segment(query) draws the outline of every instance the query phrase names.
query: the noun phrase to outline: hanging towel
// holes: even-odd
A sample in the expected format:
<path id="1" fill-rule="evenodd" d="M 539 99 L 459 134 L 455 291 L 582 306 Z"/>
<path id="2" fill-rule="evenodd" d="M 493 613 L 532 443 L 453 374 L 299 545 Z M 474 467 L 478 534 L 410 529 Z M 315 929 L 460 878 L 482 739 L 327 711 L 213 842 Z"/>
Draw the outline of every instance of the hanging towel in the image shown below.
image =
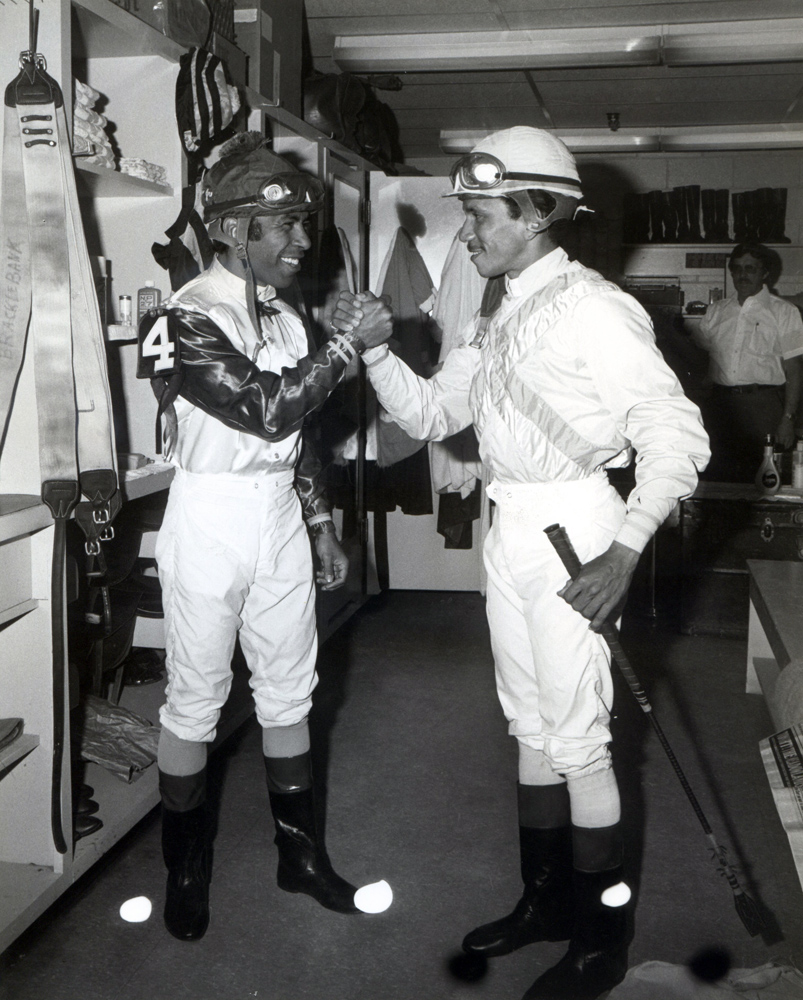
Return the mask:
<path id="1" fill-rule="evenodd" d="M 442 334 L 439 362 L 443 362 L 452 348 L 461 342 L 465 328 L 472 320 L 481 303 L 486 279 L 480 276 L 464 246 L 455 235 L 442 271 L 440 285 L 435 297 L 432 315 Z M 476 437 L 473 428 L 466 429 L 443 442 L 433 442 L 430 448 L 432 483 L 439 494 L 458 493 L 464 502 L 474 489 L 482 473 Z"/>
<path id="2" fill-rule="evenodd" d="M 389 295 L 393 314 L 393 336 L 389 343 L 390 349 L 418 375 L 427 378 L 433 373 L 434 339 L 432 333 L 432 322 L 423 308 L 429 308 L 435 290 L 430 275 L 413 239 L 404 227 L 398 227 L 383 266 L 379 295 Z M 377 460 L 380 467 L 388 467 L 416 453 L 424 447 L 424 443 L 411 438 L 381 411 L 377 434 Z"/>

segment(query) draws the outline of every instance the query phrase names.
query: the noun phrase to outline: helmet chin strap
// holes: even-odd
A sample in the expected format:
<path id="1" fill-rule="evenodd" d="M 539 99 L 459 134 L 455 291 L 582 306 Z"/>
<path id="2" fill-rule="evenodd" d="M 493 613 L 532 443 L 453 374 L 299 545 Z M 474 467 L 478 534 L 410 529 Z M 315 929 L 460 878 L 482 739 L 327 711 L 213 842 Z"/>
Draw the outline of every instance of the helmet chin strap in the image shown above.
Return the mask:
<path id="1" fill-rule="evenodd" d="M 582 211 L 592 212 L 594 211 L 578 203 L 573 210 L 571 216 L 558 213 L 565 212 L 565 207 L 556 206 L 552 212 L 545 217 L 539 215 L 526 191 L 512 192 L 506 195 L 514 200 L 521 210 L 523 218 L 531 232 L 536 235 L 546 232 L 552 224 L 560 219 L 575 219 L 578 213 Z"/>
<path id="2" fill-rule="evenodd" d="M 212 240 L 218 241 L 234 249 L 243 269 L 243 274 L 246 285 L 245 295 L 248 312 L 259 341 L 263 342 L 263 336 L 258 316 L 256 301 L 257 297 L 256 286 L 248 255 L 248 233 L 251 217 L 237 217 L 233 236 L 229 236 L 225 230 L 222 219 L 215 219 L 207 227 L 208 234 Z"/>
<path id="3" fill-rule="evenodd" d="M 263 339 L 256 306 L 256 286 L 247 250 L 248 244 L 248 233 L 251 217 L 238 217 L 235 233 L 235 250 L 238 258 L 243 266 L 246 285 L 246 300 L 249 316 L 259 341 Z"/>

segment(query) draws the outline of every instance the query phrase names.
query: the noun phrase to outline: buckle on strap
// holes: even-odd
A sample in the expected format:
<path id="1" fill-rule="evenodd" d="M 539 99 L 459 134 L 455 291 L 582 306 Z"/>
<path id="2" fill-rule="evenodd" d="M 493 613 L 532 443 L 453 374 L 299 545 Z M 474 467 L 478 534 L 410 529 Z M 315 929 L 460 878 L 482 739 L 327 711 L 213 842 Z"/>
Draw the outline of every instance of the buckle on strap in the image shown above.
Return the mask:
<path id="1" fill-rule="evenodd" d="M 43 501 L 49 508 L 54 519 L 67 519 L 77 503 L 80 496 L 78 481 L 48 480 L 42 484 L 41 494 Z"/>
<path id="2" fill-rule="evenodd" d="M 62 92 L 58 84 L 46 71 L 46 61 L 40 53 L 35 54 L 31 51 L 23 51 L 20 56 L 21 73 L 9 83 L 5 91 L 5 106 L 12 108 L 23 106 L 52 104 L 57 108 L 62 106 L 63 102 Z"/>

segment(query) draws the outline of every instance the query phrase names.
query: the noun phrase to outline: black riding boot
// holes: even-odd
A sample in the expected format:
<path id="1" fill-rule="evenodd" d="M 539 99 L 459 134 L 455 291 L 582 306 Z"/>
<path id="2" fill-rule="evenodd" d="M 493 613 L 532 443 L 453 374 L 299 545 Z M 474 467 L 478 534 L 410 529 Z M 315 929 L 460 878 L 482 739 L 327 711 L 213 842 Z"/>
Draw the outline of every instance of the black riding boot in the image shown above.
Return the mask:
<path id="1" fill-rule="evenodd" d="M 534 801 L 567 797 L 565 785 L 539 786 L 519 785 L 519 829 L 521 870 L 524 892 L 512 912 L 505 917 L 477 928 L 467 935 L 462 943 L 463 951 L 473 955 L 481 955 L 487 958 L 502 956 L 533 942 L 567 940 L 571 934 L 574 906 L 572 880 L 572 848 L 571 829 L 568 824 L 551 828 L 536 828 L 522 824 L 522 820 L 533 817 L 533 811 L 544 813 L 542 809 L 533 809 Z"/>
<path id="2" fill-rule="evenodd" d="M 342 913 L 360 913 L 354 902 L 355 887 L 347 882 L 334 871 L 315 820 L 314 799 L 311 777 L 309 753 L 291 758 L 265 758 L 270 803 L 276 827 L 275 841 L 279 852 L 277 883 L 280 888 L 289 892 L 309 894 L 325 908 Z"/>
<path id="3" fill-rule="evenodd" d="M 205 934 L 209 921 L 208 895 L 211 876 L 211 853 L 207 810 L 204 791 L 205 772 L 187 777 L 177 777 L 160 772 L 160 787 L 162 794 L 162 842 L 163 856 L 168 872 L 164 913 L 165 926 L 173 937 L 187 941 L 198 940 Z M 201 802 L 183 810 L 177 810 L 171 805 L 196 803 L 199 797 Z"/>
<path id="4" fill-rule="evenodd" d="M 590 871 L 574 868 L 575 905 L 573 926 L 568 951 L 560 961 L 537 979 L 522 1000 L 593 1000 L 623 980 L 627 970 L 628 918 L 630 891 L 624 883 L 618 825 L 598 830 L 573 828 L 575 859 L 577 865 L 578 838 L 582 838 L 584 854 L 587 859 L 591 850 L 594 862 L 607 860 L 608 864 L 598 870 Z"/>

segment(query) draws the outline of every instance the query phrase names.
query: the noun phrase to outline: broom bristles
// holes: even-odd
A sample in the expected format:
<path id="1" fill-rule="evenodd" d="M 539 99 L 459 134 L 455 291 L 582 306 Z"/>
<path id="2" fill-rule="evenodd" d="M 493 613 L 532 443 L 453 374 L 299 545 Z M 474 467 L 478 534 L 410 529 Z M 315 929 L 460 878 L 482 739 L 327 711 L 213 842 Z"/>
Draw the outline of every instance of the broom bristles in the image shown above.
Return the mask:
<path id="1" fill-rule="evenodd" d="M 759 904 L 742 889 L 734 898 L 736 911 L 748 933 L 753 937 L 763 933 L 768 929 L 766 919 Z"/>

